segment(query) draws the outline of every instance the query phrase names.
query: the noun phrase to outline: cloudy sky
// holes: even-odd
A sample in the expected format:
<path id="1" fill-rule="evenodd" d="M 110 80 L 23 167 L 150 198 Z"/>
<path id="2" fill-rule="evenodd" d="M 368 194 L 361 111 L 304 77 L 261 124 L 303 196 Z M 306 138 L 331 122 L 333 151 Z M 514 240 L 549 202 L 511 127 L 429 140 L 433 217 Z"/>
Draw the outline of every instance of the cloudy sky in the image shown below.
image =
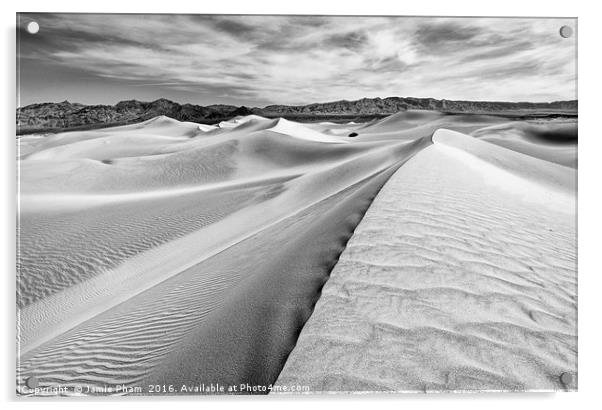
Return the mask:
<path id="1" fill-rule="evenodd" d="M 177 101 L 206 105 L 216 103 L 255 106 L 274 104 L 301 104 L 368 97 L 406 96 L 454 99 L 511 101 L 548 101 L 576 99 L 576 35 L 565 39 L 558 34 L 562 25 L 577 26 L 573 19 L 448 18 L 378 17 L 254 16 L 44 14 L 21 14 L 18 23 L 18 48 L 20 83 L 19 105 L 66 100 L 88 104 L 112 104 L 125 99 L 153 100 L 162 97 Z M 33 19 L 39 23 L 40 31 L 34 35 L 24 29 Z"/>

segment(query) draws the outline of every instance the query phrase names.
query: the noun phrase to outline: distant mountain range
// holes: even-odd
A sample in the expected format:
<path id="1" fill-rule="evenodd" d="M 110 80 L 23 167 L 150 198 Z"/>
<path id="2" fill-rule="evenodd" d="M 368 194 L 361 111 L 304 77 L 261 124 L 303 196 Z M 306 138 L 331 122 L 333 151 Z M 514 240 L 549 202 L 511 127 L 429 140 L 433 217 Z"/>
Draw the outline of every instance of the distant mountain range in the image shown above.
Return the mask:
<path id="1" fill-rule="evenodd" d="M 321 118 L 335 119 L 339 117 L 343 118 L 384 116 L 411 109 L 434 110 L 449 113 L 472 113 L 517 116 L 544 115 L 577 115 L 577 100 L 546 103 L 465 101 L 440 100 L 429 98 L 389 97 L 387 98 L 366 98 L 354 101 L 345 100 L 325 103 L 316 103 L 302 106 L 272 105 L 261 108 L 238 107 L 231 105 L 214 105 L 204 106 L 188 104 L 181 104 L 165 99 L 148 102 L 133 100 L 122 101 L 114 105 L 86 105 L 68 102 L 31 104 L 17 109 L 16 114 L 17 134 L 25 134 L 35 132 L 50 132 L 69 129 L 91 128 L 140 122 L 160 115 L 164 115 L 178 120 L 210 124 L 230 119 L 236 116 L 254 114 L 266 117 L 286 117 L 297 120 Z"/>

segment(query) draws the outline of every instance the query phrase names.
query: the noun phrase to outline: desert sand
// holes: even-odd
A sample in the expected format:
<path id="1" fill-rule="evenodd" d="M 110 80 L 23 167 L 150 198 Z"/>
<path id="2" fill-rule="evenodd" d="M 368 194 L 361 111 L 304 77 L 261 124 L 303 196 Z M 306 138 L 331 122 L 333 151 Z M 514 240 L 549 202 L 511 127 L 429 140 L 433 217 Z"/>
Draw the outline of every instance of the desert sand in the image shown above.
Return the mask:
<path id="1" fill-rule="evenodd" d="M 459 133 L 441 129 L 432 136 L 433 144 L 410 159 L 383 187 L 348 243 L 323 290 L 313 314 L 305 326 L 276 384 L 284 386 L 309 386 L 312 392 L 386 391 L 391 392 L 424 391 L 547 391 L 577 388 L 563 373 L 574 375 L 577 367 L 576 311 L 576 231 L 575 174 L 574 170 L 498 147 Z"/>
<path id="2" fill-rule="evenodd" d="M 515 121 L 493 116 L 445 115 L 435 112 L 410 111 L 367 123 L 299 123 L 250 115 L 208 126 L 160 117 L 132 126 L 19 137 L 18 285 L 18 387 L 35 375 L 42 385 L 136 386 L 197 384 L 310 385 L 312 391 L 391 391 L 552 389 L 567 388 L 557 380 L 561 372 L 576 372 L 576 121 L 566 120 Z"/>

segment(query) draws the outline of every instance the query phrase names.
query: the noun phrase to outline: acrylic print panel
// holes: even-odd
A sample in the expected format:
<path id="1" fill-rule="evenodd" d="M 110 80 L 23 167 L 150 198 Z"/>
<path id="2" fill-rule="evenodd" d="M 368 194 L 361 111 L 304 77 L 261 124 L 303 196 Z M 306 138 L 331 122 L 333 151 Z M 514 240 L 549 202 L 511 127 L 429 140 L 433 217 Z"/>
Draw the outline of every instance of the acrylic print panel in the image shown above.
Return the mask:
<path id="1" fill-rule="evenodd" d="M 58 396 L 354 393 L 468 391 L 552 391 L 577 389 L 576 178 L 577 174 L 576 19 L 546 18 L 36 14 L 17 15 L 18 108 L 16 113 L 19 187 L 17 273 L 17 392 L 23 396 Z"/>

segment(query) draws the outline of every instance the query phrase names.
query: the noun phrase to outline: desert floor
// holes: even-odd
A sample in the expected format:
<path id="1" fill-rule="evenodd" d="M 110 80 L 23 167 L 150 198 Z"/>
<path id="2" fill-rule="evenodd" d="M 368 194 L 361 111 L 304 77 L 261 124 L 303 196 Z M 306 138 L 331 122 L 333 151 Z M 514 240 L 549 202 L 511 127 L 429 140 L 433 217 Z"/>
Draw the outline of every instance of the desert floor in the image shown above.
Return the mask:
<path id="1" fill-rule="evenodd" d="M 18 281 L 17 285 L 18 335 L 17 385 L 20 390 L 29 376 L 38 377 L 41 386 L 125 386 L 174 385 L 177 393 L 183 384 L 309 386 L 311 392 L 348 391 L 534 390 L 574 389 L 577 360 L 576 182 L 577 124 L 575 119 L 516 120 L 484 115 L 446 115 L 435 112 L 407 111 L 365 124 L 304 123 L 246 115 L 211 127 L 160 117 L 135 125 L 19 138 Z"/>

